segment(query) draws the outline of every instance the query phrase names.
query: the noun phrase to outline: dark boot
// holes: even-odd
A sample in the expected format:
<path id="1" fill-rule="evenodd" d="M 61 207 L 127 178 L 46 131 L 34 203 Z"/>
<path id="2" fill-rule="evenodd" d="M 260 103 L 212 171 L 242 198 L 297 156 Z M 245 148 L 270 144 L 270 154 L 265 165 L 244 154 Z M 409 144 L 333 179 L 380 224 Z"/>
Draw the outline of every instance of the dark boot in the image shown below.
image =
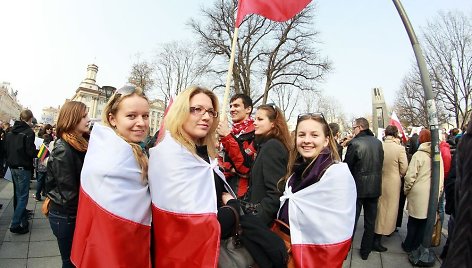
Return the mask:
<path id="1" fill-rule="evenodd" d="M 373 251 L 382 252 L 383 252 L 387 251 L 387 248 L 383 247 L 381 244 L 381 239 L 382 235 L 378 234 L 374 234 L 374 236 Z"/>

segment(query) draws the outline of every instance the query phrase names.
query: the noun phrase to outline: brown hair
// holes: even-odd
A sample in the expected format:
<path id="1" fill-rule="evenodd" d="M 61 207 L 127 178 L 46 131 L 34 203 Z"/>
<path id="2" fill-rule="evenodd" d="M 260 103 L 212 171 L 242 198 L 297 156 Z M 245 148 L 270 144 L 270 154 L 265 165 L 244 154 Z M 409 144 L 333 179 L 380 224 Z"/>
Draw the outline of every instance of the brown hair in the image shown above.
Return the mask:
<path id="1" fill-rule="evenodd" d="M 58 120 L 56 126 L 57 137 L 62 138 L 63 133 L 72 133 L 76 127 L 85 116 L 87 116 L 87 108 L 85 104 L 81 102 L 75 101 L 69 101 L 62 106 L 58 116 Z"/>
<path id="2" fill-rule="evenodd" d="M 418 140 L 419 144 L 421 144 L 425 142 L 431 142 L 431 134 L 430 130 L 426 129 L 422 129 L 419 134 L 419 138 Z"/>
<path id="3" fill-rule="evenodd" d="M 206 95 L 210 98 L 215 111 L 219 110 L 218 98 L 211 90 L 201 87 L 195 86 L 191 86 L 180 93 L 175 100 L 169 110 L 165 118 L 165 128 L 170 132 L 171 136 L 187 149 L 195 155 L 196 155 L 196 145 L 191 138 L 184 134 L 183 125 L 190 114 L 190 99 L 194 96 L 201 93 Z M 219 117 L 214 118 L 209 131 L 205 138 L 202 139 L 202 144 L 207 146 L 208 154 L 211 158 L 216 158 L 216 149 L 215 145 L 216 141 L 215 134 L 219 121 Z"/>
<path id="4" fill-rule="evenodd" d="M 295 163 L 301 156 L 297 149 L 297 137 L 298 127 L 301 121 L 302 122 L 307 120 L 311 120 L 321 123 L 324 135 L 328 138 L 328 149 L 329 147 L 331 157 L 333 160 L 340 161 L 340 157 L 338 153 L 337 146 L 334 137 L 330 128 L 327 122 L 324 117 L 320 114 L 307 114 L 302 116 L 299 116 L 295 130 L 295 134 L 294 145 L 291 151 L 290 150 L 290 155 L 287 169 L 287 173 L 282 180 L 285 183 L 288 178 L 292 175 Z M 316 155 L 303 172 L 303 174 L 310 168 L 315 160 L 316 160 L 317 156 Z"/>
<path id="5" fill-rule="evenodd" d="M 131 147 L 136 160 L 141 169 L 142 179 L 143 182 L 147 183 L 148 159 L 146 155 L 139 144 L 129 141 L 117 133 L 115 129 L 111 124 L 109 120 L 111 115 L 116 115 L 120 107 L 120 103 L 127 98 L 135 95 L 144 98 L 147 102 L 148 100 L 143 91 L 140 87 L 129 86 L 124 86 L 132 89 L 131 93 L 118 93 L 121 91 L 119 90 L 110 98 L 103 111 L 102 116 L 102 123 L 107 126 L 113 129 L 115 133 L 128 143 Z"/>
<path id="6" fill-rule="evenodd" d="M 272 105 L 264 104 L 266 105 L 261 105 L 256 109 L 265 111 L 268 118 L 270 122 L 274 123 L 274 126 L 268 133 L 264 135 L 268 138 L 275 138 L 279 140 L 285 147 L 289 152 L 292 148 L 291 143 L 291 138 L 285 118 L 282 111 L 277 107 Z"/>
<path id="7" fill-rule="evenodd" d="M 393 125 L 390 125 L 386 127 L 385 132 L 385 136 L 392 136 L 396 138 L 398 137 L 398 129 L 397 127 Z"/>
<path id="8" fill-rule="evenodd" d="M 31 110 L 27 109 L 26 110 L 22 110 L 20 114 L 20 120 L 23 121 L 27 122 L 33 118 L 33 112 L 32 114 Z"/>

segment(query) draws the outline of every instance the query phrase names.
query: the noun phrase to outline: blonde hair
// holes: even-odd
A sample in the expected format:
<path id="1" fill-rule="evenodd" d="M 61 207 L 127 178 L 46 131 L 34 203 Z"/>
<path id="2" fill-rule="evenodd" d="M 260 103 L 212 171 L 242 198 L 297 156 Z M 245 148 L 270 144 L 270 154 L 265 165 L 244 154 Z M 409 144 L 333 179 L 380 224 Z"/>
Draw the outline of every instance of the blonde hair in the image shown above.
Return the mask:
<path id="1" fill-rule="evenodd" d="M 57 137 L 62 138 L 63 133 L 72 133 L 76 127 L 87 114 L 87 108 L 85 104 L 81 102 L 75 101 L 69 101 L 64 104 L 61 108 L 59 113 L 57 122 L 56 127 Z"/>
<path id="2" fill-rule="evenodd" d="M 191 152 L 196 155 L 196 143 L 183 131 L 183 125 L 187 120 L 190 114 L 190 102 L 191 98 L 200 93 L 207 95 L 211 100 L 215 112 L 219 110 L 218 98 L 213 92 L 205 88 L 197 86 L 191 86 L 179 94 L 170 108 L 165 118 L 165 127 L 170 133 L 172 137 Z M 216 141 L 215 133 L 219 121 L 219 117 L 215 117 L 207 135 L 202 140 L 202 144 L 207 146 L 209 156 L 212 158 L 216 158 L 216 149 L 215 145 Z"/>
<path id="3" fill-rule="evenodd" d="M 115 127 L 112 126 L 109 120 L 109 115 L 114 115 L 115 117 L 120 107 L 119 106 L 122 101 L 127 98 L 135 95 L 145 99 L 145 100 L 149 102 L 142 89 L 138 87 L 135 87 L 133 92 L 129 94 L 123 94 L 115 92 L 115 93 L 110 99 L 107 103 L 103 111 L 102 116 L 102 123 L 107 126 L 113 129 L 115 133 L 128 143 L 131 147 L 134 155 L 141 169 L 143 182 L 147 184 L 148 159 L 142 148 L 139 144 L 129 141 L 122 136 L 118 133 L 116 131 Z"/>
<path id="4" fill-rule="evenodd" d="M 336 161 L 340 161 L 340 157 L 338 153 L 336 143 L 333 135 L 328 123 L 326 121 L 322 115 L 308 114 L 302 116 L 297 120 L 297 124 L 295 130 L 294 145 L 291 151 L 290 150 L 290 155 L 287 169 L 287 173 L 283 179 L 284 183 L 292 175 L 294 166 L 296 161 L 302 157 L 298 151 L 296 146 L 297 142 L 297 134 L 299 123 L 308 120 L 312 120 L 321 124 L 323 131 L 324 135 L 328 138 L 328 147 L 330 151 L 331 159 Z M 316 155 L 310 162 L 302 173 L 302 178 L 305 173 L 312 165 L 316 161 L 317 157 Z"/>

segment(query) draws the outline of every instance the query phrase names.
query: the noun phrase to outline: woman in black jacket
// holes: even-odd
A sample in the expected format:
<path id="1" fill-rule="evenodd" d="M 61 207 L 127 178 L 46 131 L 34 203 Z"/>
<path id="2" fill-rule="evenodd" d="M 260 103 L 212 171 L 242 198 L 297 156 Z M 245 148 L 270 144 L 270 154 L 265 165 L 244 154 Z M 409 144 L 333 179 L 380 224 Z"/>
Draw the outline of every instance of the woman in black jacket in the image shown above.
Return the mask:
<path id="1" fill-rule="evenodd" d="M 282 194 L 282 189 L 278 189 L 278 181 L 286 175 L 291 140 L 287 124 L 282 111 L 274 105 L 269 104 L 259 106 L 256 113 L 254 122 L 257 148 L 257 155 L 251 170 L 250 182 L 249 189 L 244 201 L 249 202 L 245 204 L 246 211 L 256 215 L 261 219 L 263 223 L 269 226 L 275 218 L 280 205 L 279 199 Z"/>
<path id="2" fill-rule="evenodd" d="M 80 176 L 84 159 L 88 144 L 86 137 L 89 131 L 89 120 L 85 104 L 81 102 L 71 101 L 64 104 L 59 113 L 57 124 L 57 136 L 60 138 L 54 143 L 54 148 L 49 156 L 46 186 L 47 195 L 50 200 L 49 211 L 49 221 L 52 230 L 57 239 L 63 265 L 61 267 L 74 267 L 70 260 L 70 256 L 77 212 L 80 183 Z"/>

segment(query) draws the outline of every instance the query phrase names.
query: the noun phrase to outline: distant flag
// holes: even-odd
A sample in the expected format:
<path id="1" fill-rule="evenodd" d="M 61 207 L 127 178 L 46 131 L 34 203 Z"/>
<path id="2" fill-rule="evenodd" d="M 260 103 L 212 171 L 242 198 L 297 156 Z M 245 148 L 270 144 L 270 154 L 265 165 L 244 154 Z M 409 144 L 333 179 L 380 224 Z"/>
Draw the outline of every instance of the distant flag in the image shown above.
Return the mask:
<path id="1" fill-rule="evenodd" d="M 39 161 L 44 161 L 44 160 L 48 155 L 49 157 L 49 151 L 46 145 L 45 144 L 41 144 L 41 145 L 38 152 L 37 157 L 41 160 Z"/>
<path id="2" fill-rule="evenodd" d="M 154 145 L 154 146 L 158 144 L 161 141 L 165 131 L 165 118 L 169 110 L 173 103 L 174 96 L 171 96 L 167 107 L 166 108 L 164 112 L 163 118 L 160 126 L 158 136 Z"/>
<path id="3" fill-rule="evenodd" d="M 393 112 L 390 120 L 389 125 L 392 125 L 397 127 L 399 132 L 402 136 L 402 140 L 404 144 L 405 143 L 407 142 L 407 138 L 404 131 L 399 119 L 396 114 L 397 113 Z"/>
<path id="4" fill-rule="evenodd" d="M 309 4 L 312 0 L 273 0 L 269 1 L 265 0 L 239 0 L 237 16 L 236 21 L 236 28 L 239 28 L 245 16 L 249 14 L 257 14 L 274 21 L 280 21 L 278 22 L 286 21 L 292 18 Z"/>

